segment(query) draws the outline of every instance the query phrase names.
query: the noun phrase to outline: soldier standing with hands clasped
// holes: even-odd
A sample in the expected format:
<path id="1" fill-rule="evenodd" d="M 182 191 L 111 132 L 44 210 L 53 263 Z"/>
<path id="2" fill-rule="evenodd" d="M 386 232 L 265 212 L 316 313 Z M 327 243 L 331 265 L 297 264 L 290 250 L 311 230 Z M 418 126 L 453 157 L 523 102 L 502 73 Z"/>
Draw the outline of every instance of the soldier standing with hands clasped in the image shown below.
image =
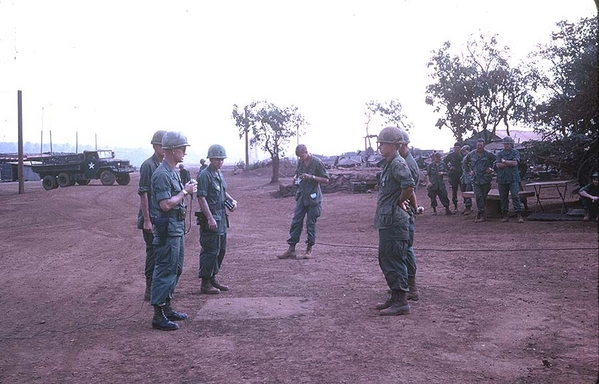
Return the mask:
<path id="1" fill-rule="evenodd" d="M 411 199 L 415 184 L 405 160 L 399 155 L 398 150 L 403 140 L 400 130 L 395 127 L 387 127 L 382 130 L 378 137 L 379 151 L 386 161 L 379 179 L 379 191 L 375 219 L 375 226 L 379 231 L 378 261 L 392 295 L 385 303 L 377 304 L 376 308 L 382 316 L 389 316 L 410 314 L 410 307 L 407 300 L 407 294 L 409 290 L 407 261 L 410 238 L 410 214 L 404 208 L 404 202 Z"/>
<path id="2" fill-rule="evenodd" d="M 226 154 L 225 148 L 217 144 L 213 144 L 208 151 L 209 166 L 199 173 L 198 178 L 197 198 L 201 210 L 196 213 L 200 227 L 200 241 L 201 249 L 199 257 L 199 269 L 198 276 L 201 280 L 200 292 L 206 294 L 218 294 L 222 291 L 229 291 L 228 287 L 218 282 L 216 276 L 220 271 L 226 251 L 227 243 L 227 232 L 229 225 L 226 208 L 232 211 L 236 209 L 238 203 L 227 191 L 227 185 L 221 170 Z"/>
<path id="3" fill-rule="evenodd" d="M 509 195 L 511 194 L 513 206 L 516 213 L 518 222 L 523 224 L 522 209 L 522 205 L 519 196 L 520 186 L 520 177 L 518 168 L 520 161 L 520 156 L 518 150 L 514 149 L 514 140 L 508 136 L 503 139 L 504 149 L 499 152 L 496 157 L 497 179 L 498 189 L 500 197 L 500 203 L 502 214 L 502 222 L 509 222 Z"/>
<path id="4" fill-rule="evenodd" d="M 473 191 L 475 195 L 477 208 L 478 212 L 475 221 L 477 223 L 484 222 L 486 218 L 485 208 L 487 195 L 490 191 L 493 174 L 493 166 L 495 159 L 495 155 L 484 149 L 485 143 L 483 138 L 477 140 L 476 149 L 467 154 L 463 161 L 463 168 L 464 172 L 468 172 L 472 180 Z"/>
<path id="5" fill-rule="evenodd" d="M 184 258 L 184 237 L 186 212 L 185 195 L 196 192 L 196 184 L 193 180 L 183 186 L 175 166 L 183 160 L 188 144 L 186 137 L 180 133 L 171 131 L 164 135 L 162 141 L 162 147 L 164 151 L 164 159 L 152 175 L 151 183 L 152 189 L 152 210 L 156 211 L 157 215 L 153 220 L 153 244 L 155 248 L 155 265 L 152 279 L 151 292 L 151 303 L 154 308 L 154 315 L 152 321 L 153 328 L 164 330 L 176 330 L 180 326 L 175 322 L 187 319 L 187 314 L 175 311 L 171 306 L 172 293 L 173 293 L 182 270 Z"/>

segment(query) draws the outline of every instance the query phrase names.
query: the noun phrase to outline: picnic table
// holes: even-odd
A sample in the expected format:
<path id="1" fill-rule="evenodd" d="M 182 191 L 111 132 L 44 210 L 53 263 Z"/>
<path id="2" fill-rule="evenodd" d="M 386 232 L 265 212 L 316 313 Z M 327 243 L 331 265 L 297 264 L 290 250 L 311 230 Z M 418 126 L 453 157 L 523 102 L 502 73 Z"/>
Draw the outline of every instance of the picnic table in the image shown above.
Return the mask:
<path id="1" fill-rule="evenodd" d="M 556 197 L 555 195 L 549 196 L 545 195 L 541 197 L 541 192 L 548 189 L 553 190 L 554 188 L 557 192 L 561 201 L 561 213 L 566 213 L 566 207 L 565 200 L 568 184 L 577 180 L 555 180 L 553 181 L 544 181 L 529 183 L 525 185 L 528 187 L 533 187 L 536 195 L 537 206 L 541 209 L 542 212 L 545 212 L 541 202 L 542 200 L 555 199 Z"/>
<path id="2" fill-rule="evenodd" d="M 489 216 L 497 216 L 501 215 L 501 211 L 499 191 L 498 189 L 491 189 L 487 197 L 485 207 L 485 213 Z M 520 199 L 524 207 L 525 211 L 529 211 L 528 210 L 527 198 L 536 196 L 534 191 L 520 191 L 519 194 Z M 461 193 L 464 198 L 471 198 L 475 200 L 475 196 L 473 191 L 466 191 Z M 510 199 L 511 201 L 511 194 Z"/>

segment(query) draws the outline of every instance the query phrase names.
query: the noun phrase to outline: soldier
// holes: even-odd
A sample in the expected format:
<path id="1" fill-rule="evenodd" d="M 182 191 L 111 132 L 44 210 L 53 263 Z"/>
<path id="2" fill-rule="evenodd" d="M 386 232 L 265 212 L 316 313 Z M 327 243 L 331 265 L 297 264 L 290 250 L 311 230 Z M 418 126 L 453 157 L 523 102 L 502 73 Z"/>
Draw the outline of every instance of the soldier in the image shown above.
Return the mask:
<path id="1" fill-rule="evenodd" d="M 152 207 L 158 214 L 154 219 L 153 234 L 153 244 L 155 248 L 155 266 L 152 279 L 151 292 L 151 303 L 155 309 L 152 324 L 153 328 L 164 330 L 176 330 L 180 326 L 173 321 L 186 320 L 187 314 L 175 311 L 171 306 L 171 298 L 182 270 L 184 257 L 184 240 L 186 209 L 185 204 L 185 195 L 196 192 L 196 184 L 193 180 L 183 186 L 176 168 L 177 164 L 183 161 L 188 143 L 185 136 L 177 132 L 167 132 L 162 138 L 162 147 L 164 151 L 164 159 L 154 172 L 151 179 L 152 191 Z"/>
<path id="2" fill-rule="evenodd" d="M 497 180 L 502 216 L 501 222 L 509 222 L 509 194 L 511 194 L 513 207 L 516 213 L 518 222 L 523 224 L 522 209 L 522 205 L 519 197 L 520 185 L 520 179 L 519 168 L 520 158 L 519 151 L 514 148 L 514 140 L 507 135 L 503 140 L 504 149 L 497 154 L 495 165 L 497 169 Z"/>
<path id="3" fill-rule="evenodd" d="M 445 208 L 445 214 L 449 215 L 453 214 L 449 207 L 449 200 L 443 178 L 444 175 L 447 175 L 447 169 L 444 163 L 441 162 L 441 154 L 437 152 L 433 154 L 433 162 L 428 166 L 427 173 L 429 181 L 427 187 L 428 195 L 431 201 L 431 206 L 433 210 L 433 215 L 437 214 L 436 208 L 437 206 L 437 195 L 441 203 Z"/>
<path id="4" fill-rule="evenodd" d="M 599 215 L 598 217 L 599 209 L 599 172 L 594 172 L 591 176 L 591 182 L 580 189 L 579 192 L 583 206 L 585 210 L 585 216 L 583 217 L 583 221 L 595 220 L 599 222 Z"/>
<path id="5" fill-rule="evenodd" d="M 228 287 L 218 282 L 216 276 L 220 271 L 226 251 L 227 241 L 228 218 L 225 208 L 228 204 L 230 211 L 236 210 L 237 202 L 227 191 L 227 185 L 223 175 L 220 170 L 226 157 L 226 152 L 223 146 L 214 143 L 208 151 L 209 166 L 199 173 L 198 180 L 197 197 L 201 212 L 199 221 L 200 227 L 200 241 L 201 249 L 199 257 L 199 269 L 198 276 L 201 280 L 200 292 L 207 294 L 217 294 L 223 291 L 229 291 Z"/>
<path id="6" fill-rule="evenodd" d="M 160 130 L 154 133 L 151 142 L 154 150 L 154 154 L 143 162 L 140 168 L 140 175 L 138 191 L 140 198 L 140 206 L 137 223 L 137 228 L 142 230 L 146 253 L 144 274 L 146 279 L 146 286 L 144 296 L 145 302 L 150 300 L 152 276 L 155 266 L 152 227 L 152 218 L 156 216 L 157 212 L 150 212 L 151 200 L 151 179 L 152 175 L 164 158 L 164 151 L 162 148 L 162 139 L 166 131 Z"/>
<path id="7" fill-rule="evenodd" d="M 190 173 L 185 167 L 183 163 L 179 164 L 179 170 L 181 181 L 182 184 L 184 185 L 188 183 L 191 179 L 191 177 Z"/>
<path id="8" fill-rule="evenodd" d="M 295 249 L 297 243 L 299 242 L 303 226 L 304 217 L 306 217 L 307 243 L 306 253 L 300 258 L 308 259 L 312 257 L 312 250 L 316 237 L 316 222 L 322 211 L 322 192 L 320 187 L 320 183 L 328 183 L 329 177 L 324 165 L 321 160 L 311 155 L 308 151 L 306 145 L 301 144 L 296 147 L 295 153 L 299 158 L 294 179 L 298 187 L 295 198 L 296 202 L 293 216 L 289 233 L 290 237 L 287 241 L 289 247 L 286 252 L 276 257 L 280 259 L 295 258 L 297 257 Z"/>
<path id="9" fill-rule="evenodd" d="M 460 180 L 462 192 L 472 191 L 472 181 L 471 177 L 469 173 L 464 171 L 464 160 L 466 156 L 470 151 L 470 145 L 465 145 L 461 147 L 462 162 L 460 166 L 462 167 L 462 172 Z M 465 215 L 469 215 L 472 211 L 472 198 L 468 197 L 463 197 L 463 201 L 465 206 L 465 211 L 461 214 Z"/>
<path id="10" fill-rule="evenodd" d="M 209 166 L 206 163 L 205 159 L 201 158 L 203 159 L 200 159 L 200 165 L 201 163 L 198 174 L 206 168 Z"/>
<path id="11" fill-rule="evenodd" d="M 452 191 L 452 200 L 454 207 L 454 213 L 458 213 L 458 191 L 461 187 L 460 181 L 462 173 L 462 165 L 463 155 L 461 154 L 460 147 L 459 143 L 455 143 L 453 148 L 453 152 L 449 154 L 445 157 L 444 162 L 448 170 L 448 178 Z"/>
<path id="12" fill-rule="evenodd" d="M 398 150 L 402 143 L 406 143 L 397 127 L 388 127 L 381 130 L 378 136 L 379 151 L 386 161 L 379 179 L 379 192 L 375 217 L 375 226 L 379 231 L 378 261 L 388 286 L 391 290 L 391 296 L 385 303 L 377 304 L 376 308 L 382 316 L 410 314 L 410 307 L 406 297 L 409 290 L 407 263 L 407 255 L 410 239 L 410 213 L 405 210 L 403 202 L 410 199 L 413 193 L 415 184 L 405 160 L 399 155 Z"/>
<path id="13" fill-rule="evenodd" d="M 466 155 L 463 161 L 463 171 L 468 173 L 472 180 L 473 189 L 476 199 L 477 208 L 478 212 L 475 221 L 477 223 L 484 222 L 486 219 L 485 209 L 486 199 L 491 187 L 493 168 L 493 164 L 495 160 L 495 156 L 484 149 L 485 143 L 483 138 L 477 140 L 477 148 Z"/>
<path id="14" fill-rule="evenodd" d="M 410 216 L 409 224 L 410 238 L 406 261 L 408 277 L 408 282 L 409 290 L 406 296 L 407 300 L 411 300 L 415 301 L 419 300 L 419 295 L 416 283 L 416 270 L 417 270 L 415 253 L 413 248 L 415 229 L 415 214 L 419 214 L 424 212 L 424 208 L 418 206 L 415 190 L 407 203 Z M 420 170 L 416 161 L 410 152 L 408 144 L 410 143 L 409 136 L 405 130 L 401 129 L 402 141 L 400 142 L 399 153 L 403 157 L 407 164 L 415 184 L 418 186 Z"/>

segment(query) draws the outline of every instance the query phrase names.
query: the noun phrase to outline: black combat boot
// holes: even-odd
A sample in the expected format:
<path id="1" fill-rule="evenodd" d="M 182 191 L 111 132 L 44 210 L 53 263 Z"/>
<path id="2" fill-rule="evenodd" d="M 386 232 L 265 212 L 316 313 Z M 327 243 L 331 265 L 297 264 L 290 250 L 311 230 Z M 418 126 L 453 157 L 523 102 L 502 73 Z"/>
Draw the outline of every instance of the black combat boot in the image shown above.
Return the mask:
<path id="1" fill-rule="evenodd" d="M 312 252 L 313 244 L 308 244 L 304 255 L 301 256 L 302 259 L 308 259 L 312 258 Z"/>
<path id="2" fill-rule="evenodd" d="M 379 312 L 381 316 L 391 316 L 406 315 L 410 313 L 410 307 L 407 300 L 406 296 L 406 292 L 402 290 L 393 290 L 392 295 L 392 303 L 390 307 L 382 310 Z"/>
<path id="3" fill-rule="evenodd" d="M 504 212 L 502 217 L 501 222 L 508 222 L 509 220 L 509 216 L 507 212 Z"/>
<path id="4" fill-rule="evenodd" d="M 215 276 L 213 276 L 210 281 L 213 287 L 214 287 L 221 291 L 229 291 L 229 287 L 218 282 Z"/>
<path id="5" fill-rule="evenodd" d="M 168 320 L 173 321 L 180 321 L 184 320 L 188 318 L 188 316 L 186 313 L 180 312 L 177 311 L 172 308 L 170 303 L 170 299 L 167 299 L 166 304 L 164 307 L 164 313 Z"/>
<path id="6" fill-rule="evenodd" d="M 376 304 L 375 309 L 380 310 L 378 311 L 385 309 L 390 308 L 394 301 L 393 295 L 391 295 L 384 303 L 380 303 Z"/>
<path id="7" fill-rule="evenodd" d="M 151 297 L 151 288 L 152 278 L 146 278 L 146 286 L 144 294 L 144 301 L 150 301 Z"/>
<path id="8" fill-rule="evenodd" d="M 201 285 L 200 292 L 206 294 L 219 294 L 220 290 L 214 287 L 211 282 L 211 279 L 206 278 L 202 278 L 201 281 Z"/>
<path id="9" fill-rule="evenodd" d="M 409 290 L 406 296 L 407 300 L 418 301 L 419 299 L 419 295 L 416 284 L 416 280 L 415 276 L 409 276 L 408 279 Z"/>
<path id="10" fill-rule="evenodd" d="M 152 327 L 156 329 L 171 331 L 169 330 L 175 330 L 179 329 L 179 325 L 169 320 L 166 316 L 164 311 L 165 305 L 162 306 L 158 305 L 153 305 L 154 309 L 154 315 L 152 321 Z"/>
<path id="11" fill-rule="evenodd" d="M 456 203 L 454 203 L 454 213 L 458 213 L 458 204 Z"/>
<path id="12" fill-rule="evenodd" d="M 432 207 L 433 212 L 432 213 L 433 215 L 437 215 L 437 212 L 436 207 Z"/>
<path id="13" fill-rule="evenodd" d="M 453 215 L 454 213 L 449 207 L 448 205 L 446 208 L 445 206 L 445 214 L 448 215 Z"/>
<path id="14" fill-rule="evenodd" d="M 517 212 L 517 219 L 518 223 L 524 223 L 524 220 L 522 216 L 521 212 Z"/>
<path id="15" fill-rule="evenodd" d="M 296 258 L 295 244 L 290 244 L 289 247 L 286 252 L 282 254 L 277 256 L 279 259 Z"/>

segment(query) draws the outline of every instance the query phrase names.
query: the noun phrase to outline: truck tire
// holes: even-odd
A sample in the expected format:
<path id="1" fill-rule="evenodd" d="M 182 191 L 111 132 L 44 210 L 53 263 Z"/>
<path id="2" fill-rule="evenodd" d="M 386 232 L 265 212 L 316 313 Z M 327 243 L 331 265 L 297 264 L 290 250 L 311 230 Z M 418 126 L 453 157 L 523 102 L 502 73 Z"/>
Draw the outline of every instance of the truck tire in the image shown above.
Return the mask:
<path id="1" fill-rule="evenodd" d="M 68 173 L 64 172 L 62 172 L 58 174 L 57 178 L 57 182 L 60 187 L 67 187 L 71 185 L 71 179 Z"/>
<path id="2" fill-rule="evenodd" d="M 46 175 L 42 180 L 42 184 L 44 189 L 48 191 L 54 189 L 58 187 L 58 183 L 55 176 L 50 175 Z"/>
<path id="3" fill-rule="evenodd" d="M 100 179 L 102 184 L 106 186 L 108 186 L 113 185 L 116 180 L 116 176 L 113 171 L 108 170 L 104 170 L 100 175 Z"/>
<path id="4" fill-rule="evenodd" d="M 87 179 L 79 179 L 81 180 L 77 180 L 77 184 L 82 185 L 87 185 L 89 184 L 91 180 Z"/>
<path id="5" fill-rule="evenodd" d="M 122 173 L 117 175 L 117 179 L 116 180 L 119 185 L 128 185 L 130 181 L 130 177 L 129 173 Z"/>

